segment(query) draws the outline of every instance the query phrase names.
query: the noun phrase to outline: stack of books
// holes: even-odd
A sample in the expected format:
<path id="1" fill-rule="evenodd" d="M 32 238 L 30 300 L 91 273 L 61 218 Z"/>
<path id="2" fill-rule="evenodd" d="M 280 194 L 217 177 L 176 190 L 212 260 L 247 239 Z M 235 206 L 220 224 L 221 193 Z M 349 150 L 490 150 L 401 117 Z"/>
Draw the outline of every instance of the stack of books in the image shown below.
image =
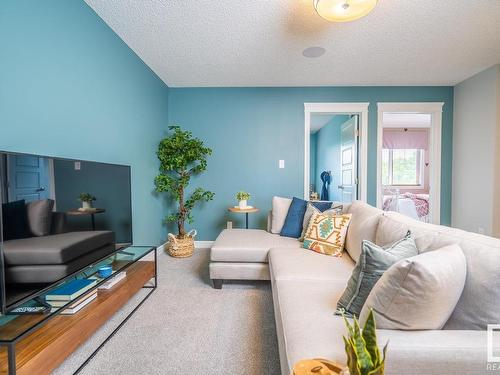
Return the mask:
<path id="1" fill-rule="evenodd" d="M 52 312 L 63 306 L 76 299 L 97 284 L 97 280 L 93 279 L 75 279 L 48 293 L 45 298 L 52 307 Z M 83 298 L 68 306 L 61 314 L 74 314 L 86 306 L 97 297 L 97 290 L 94 291 L 83 297 Z"/>
<path id="2" fill-rule="evenodd" d="M 105 282 L 98 287 L 99 290 L 106 290 L 110 289 L 116 284 L 122 280 L 126 277 L 126 273 L 127 272 L 123 271 L 116 274 L 110 279 Z"/>

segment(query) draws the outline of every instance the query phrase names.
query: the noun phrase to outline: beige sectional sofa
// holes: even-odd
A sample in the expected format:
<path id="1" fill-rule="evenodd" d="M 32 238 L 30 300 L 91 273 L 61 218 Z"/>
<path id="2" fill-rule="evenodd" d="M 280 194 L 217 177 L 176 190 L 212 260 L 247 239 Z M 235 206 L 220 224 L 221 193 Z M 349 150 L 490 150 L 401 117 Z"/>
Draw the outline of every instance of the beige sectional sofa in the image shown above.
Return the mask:
<path id="1" fill-rule="evenodd" d="M 289 375 L 294 363 L 305 358 L 321 357 L 345 363 L 345 354 L 342 339 L 345 330 L 342 318 L 334 314 L 337 302 L 343 291 L 360 254 L 361 240 L 366 239 L 381 245 L 389 244 L 401 238 L 410 230 L 415 238 L 419 252 L 431 251 L 452 243 L 459 244 L 467 258 L 467 276 L 464 291 L 454 311 L 443 330 L 412 331 L 378 330 L 380 346 L 389 341 L 386 369 L 386 374 L 487 374 L 500 365 L 487 362 L 487 324 L 500 324 L 500 240 L 451 228 L 422 223 L 393 212 L 383 212 L 359 201 L 343 209 L 353 214 L 347 236 L 346 251 L 341 258 L 330 257 L 300 248 L 300 243 L 296 240 L 269 233 L 263 230 L 224 230 L 216 240 L 211 252 L 210 275 L 217 286 L 221 286 L 221 279 L 271 279 L 282 374 Z M 493 336 L 494 355 L 498 355 L 500 348 L 500 333 Z"/>

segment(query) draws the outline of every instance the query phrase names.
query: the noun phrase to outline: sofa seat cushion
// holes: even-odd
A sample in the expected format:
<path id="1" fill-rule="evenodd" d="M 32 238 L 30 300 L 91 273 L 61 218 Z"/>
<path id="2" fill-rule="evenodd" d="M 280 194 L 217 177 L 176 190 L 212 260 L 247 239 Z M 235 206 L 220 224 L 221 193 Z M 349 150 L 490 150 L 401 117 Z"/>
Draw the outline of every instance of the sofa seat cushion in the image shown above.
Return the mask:
<path id="1" fill-rule="evenodd" d="M 301 244 L 296 238 L 283 237 L 276 234 L 272 234 L 263 230 L 255 229 L 225 229 L 220 234 L 215 241 L 211 249 L 210 260 L 224 262 L 267 262 L 269 249 L 276 247 L 287 248 L 300 248 Z"/>
<path id="2" fill-rule="evenodd" d="M 6 267 L 5 271 L 6 283 L 25 284 L 38 284 L 53 283 L 109 255 L 116 250 L 115 245 L 111 243 L 87 253 L 80 257 L 63 264 L 43 265 L 19 265 Z"/>
<path id="3" fill-rule="evenodd" d="M 274 280 L 273 293 L 277 295 L 275 302 L 279 304 L 279 320 L 282 331 L 284 351 L 289 370 L 300 360 L 314 358 L 324 358 L 344 364 L 346 360 L 342 336 L 347 334 L 342 317 L 334 315 L 337 302 L 345 287 L 345 282 L 341 281 L 309 280 Z M 272 271 L 274 277 L 274 267 Z"/>
<path id="4" fill-rule="evenodd" d="M 304 249 L 274 248 L 269 251 L 269 262 L 273 271 L 273 275 L 276 280 L 311 280 L 340 281 L 344 283 L 344 287 L 347 280 L 350 276 L 355 265 L 354 261 L 346 253 L 341 257 L 331 257 Z"/>
<path id="5" fill-rule="evenodd" d="M 3 244 L 4 259 L 8 266 L 19 265 L 37 265 L 48 264 L 52 265 L 69 263 L 68 262 L 103 246 L 114 242 L 114 233 L 111 231 L 82 231 L 80 232 L 71 232 L 60 234 L 41 237 L 36 237 L 6 241 Z"/>

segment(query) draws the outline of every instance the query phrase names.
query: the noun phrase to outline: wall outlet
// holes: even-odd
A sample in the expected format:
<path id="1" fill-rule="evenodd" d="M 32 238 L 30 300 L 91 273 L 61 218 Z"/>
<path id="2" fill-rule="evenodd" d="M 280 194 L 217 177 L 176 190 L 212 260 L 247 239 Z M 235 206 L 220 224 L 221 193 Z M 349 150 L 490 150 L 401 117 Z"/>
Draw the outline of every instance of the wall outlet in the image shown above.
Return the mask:
<path id="1" fill-rule="evenodd" d="M 74 164 L 74 169 L 77 170 L 81 170 L 81 162 L 79 161 L 75 161 Z"/>
<path id="2" fill-rule="evenodd" d="M 233 224 L 232 221 L 227 221 L 227 229 L 231 229 L 233 228 Z"/>
<path id="3" fill-rule="evenodd" d="M 485 234 L 485 231 L 483 227 L 478 227 L 477 233 L 478 232 L 480 234 Z"/>
<path id="4" fill-rule="evenodd" d="M 285 169 L 285 160 L 279 160 L 279 168 L 283 169 L 284 167 Z"/>

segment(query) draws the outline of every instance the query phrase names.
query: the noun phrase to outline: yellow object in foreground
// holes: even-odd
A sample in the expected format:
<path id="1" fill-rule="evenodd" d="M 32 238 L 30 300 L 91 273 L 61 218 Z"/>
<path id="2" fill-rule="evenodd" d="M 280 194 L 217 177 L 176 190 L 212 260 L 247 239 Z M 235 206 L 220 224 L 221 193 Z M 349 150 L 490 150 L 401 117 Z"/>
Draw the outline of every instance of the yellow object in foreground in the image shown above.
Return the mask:
<path id="1" fill-rule="evenodd" d="M 342 374 L 343 368 L 338 364 L 334 362 L 324 359 L 310 359 L 308 360 L 302 360 L 298 362 L 294 365 L 292 375 L 338 375 Z"/>

